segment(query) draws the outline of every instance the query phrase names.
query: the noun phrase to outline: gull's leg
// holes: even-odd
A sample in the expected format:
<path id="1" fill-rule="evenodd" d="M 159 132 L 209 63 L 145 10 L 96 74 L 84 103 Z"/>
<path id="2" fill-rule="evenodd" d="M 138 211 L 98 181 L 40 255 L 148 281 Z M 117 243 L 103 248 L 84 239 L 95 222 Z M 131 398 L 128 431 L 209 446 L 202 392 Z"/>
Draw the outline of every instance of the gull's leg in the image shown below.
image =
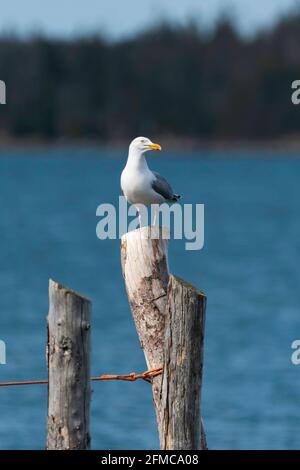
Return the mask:
<path id="1" fill-rule="evenodd" d="M 141 213 L 138 207 L 137 206 L 138 216 L 139 224 L 139 228 L 141 228 L 141 224 L 142 222 L 141 217 Z"/>
<path id="2" fill-rule="evenodd" d="M 156 225 L 156 221 L 158 212 L 158 208 L 156 206 L 154 210 L 153 227 L 154 226 Z"/>

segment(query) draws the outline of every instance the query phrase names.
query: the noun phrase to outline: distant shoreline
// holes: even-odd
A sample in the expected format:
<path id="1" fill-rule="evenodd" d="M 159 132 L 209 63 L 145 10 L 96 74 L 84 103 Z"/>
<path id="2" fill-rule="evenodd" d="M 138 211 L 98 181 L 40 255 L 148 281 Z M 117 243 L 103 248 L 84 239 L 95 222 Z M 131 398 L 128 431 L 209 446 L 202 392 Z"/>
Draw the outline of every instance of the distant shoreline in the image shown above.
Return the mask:
<path id="1" fill-rule="evenodd" d="M 271 140 L 215 140 L 215 141 L 190 138 L 162 137 L 150 135 L 152 139 L 162 144 L 163 150 L 180 152 L 187 151 L 195 152 L 199 151 L 236 152 L 250 151 L 279 153 L 284 151 L 293 152 L 299 152 L 300 157 L 300 136 L 283 138 Z M 64 138 L 54 139 L 32 138 L 34 137 L 22 138 L 16 138 L 8 137 L 0 138 L 0 151 L 18 151 L 23 150 L 27 151 L 64 149 L 69 150 L 82 150 L 86 149 L 103 151 L 107 150 L 112 151 L 122 151 L 126 150 L 131 139 L 123 140 L 104 141 L 95 139 L 70 139 Z"/>

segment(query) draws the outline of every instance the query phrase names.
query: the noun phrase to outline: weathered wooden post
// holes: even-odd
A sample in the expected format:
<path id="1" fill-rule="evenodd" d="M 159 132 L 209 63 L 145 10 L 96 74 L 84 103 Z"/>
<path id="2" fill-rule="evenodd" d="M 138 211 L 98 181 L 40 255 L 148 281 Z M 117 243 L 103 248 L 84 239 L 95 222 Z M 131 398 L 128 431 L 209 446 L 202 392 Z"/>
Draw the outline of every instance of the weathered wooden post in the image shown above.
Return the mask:
<path id="1" fill-rule="evenodd" d="M 161 400 L 162 413 L 160 424 L 161 445 L 165 449 L 195 450 L 207 445 L 202 441 L 206 437 L 201 435 L 200 400 L 201 394 L 203 359 L 203 342 L 206 298 L 202 293 L 186 282 L 174 276 L 170 275 L 166 316 L 166 324 L 164 350 L 164 361 Z"/>
<path id="2" fill-rule="evenodd" d="M 122 238 L 122 269 L 129 301 L 136 327 L 149 369 L 163 367 L 163 375 L 153 378 L 153 395 L 159 432 L 161 449 L 181 450 L 206 448 L 206 439 L 200 416 L 200 405 L 202 373 L 205 306 L 205 296 L 192 286 L 169 274 L 167 256 L 167 244 L 168 232 L 161 228 L 158 234 L 158 227 L 145 227 L 125 234 Z"/>
<path id="3" fill-rule="evenodd" d="M 163 362 L 163 349 L 165 329 L 165 315 L 169 274 L 167 256 L 167 232 L 160 233 L 156 239 L 152 238 L 154 234 L 153 228 L 145 227 L 125 234 L 122 238 L 121 253 L 122 269 L 129 301 L 135 324 L 144 354 L 148 369 L 153 369 L 161 367 Z M 161 402 L 160 392 L 161 388 L 161 375 L 153 378 L 153 396 L 158 423 L 160 422 Z"/>
<path id="4" fill-rule="evenodd" d="M 72 290 L 64 287 L 54 281 L 50 280 L 49 285 L 48 343 L 47 351 L 49 380 L 48 393 L 48 425 L 47 450 L 73 450 L 88 449 L 90 445 L 90 434 L 89 427 L 91 391 L 90 382 L 90 340 L 91 306 L 90 301 Z"/>

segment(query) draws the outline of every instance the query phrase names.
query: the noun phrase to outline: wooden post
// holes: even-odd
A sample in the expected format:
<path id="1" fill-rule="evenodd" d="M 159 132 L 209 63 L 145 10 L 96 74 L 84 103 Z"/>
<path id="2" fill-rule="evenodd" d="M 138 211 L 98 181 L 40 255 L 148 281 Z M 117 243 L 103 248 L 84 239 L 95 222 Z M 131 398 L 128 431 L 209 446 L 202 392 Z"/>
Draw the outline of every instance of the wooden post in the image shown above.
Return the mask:
<path id="1" fill-rule="evenodd" d="M 164 352 L 164 364 L 162 386 L 162 413 L 160 425 L 161 429 L 161 447 L 166 450 L 196 450 L 201 448 L 201 435 L 200 402 L 202 380 L 205 307 L 206 298 L 202 293 L 182 280 L 171 275 L 169 281 Z"/>
<path id="2" fill-rule="evenodd" d="M 90 340 L 91 302 L 77 293 L 60 285 L 50 279 L 49 286 L 48 344 L 47 350 L 49 382 L 48 391 L 48 425 L 47 450 L 75 450 L 88 449 L 90 445 L 89 423 L 91 390 L 90 385 Z"/>
<path id="3" fill-rule="evenodd" d="M 176 449 L 180 450 L 206 448 L 206 440 L 203 426 L 200 422 L 200 390 L 201 386 L 205 305 L 205 296 L 194 288 L 179 279 L 169 275 L 167 256 L 167 243 L 168 233 L 162 228 L 157 238 L 157 227 L 144 227 L 126 234 L 122 238 L 122 269 L 129 301 L 136 327 L 149 370 L 164 366 L 163 377 L 159 376 L 153 379 L 153 394 L 159 433 L 161 449 Z"/>
<path id="4" fill-rule="evenodd" d="M 166 231 L 158 233 L 153 227 L 145 227 L 125 234 L 122 238 L 121 253 L 122 269 L 129 301 L 135 324 L 144 354 L 148 369 L 153 369 L 161 367 L 163 362 L 163 348 L 165 329 L 165 314 L 169 276 L 167 256 L 167 243 L 168 235 Z M 158 423 L 160 421 L 160 414 L 161 408 L 160 403 L 161 375 L 153 379 L 153 396 Z"/>

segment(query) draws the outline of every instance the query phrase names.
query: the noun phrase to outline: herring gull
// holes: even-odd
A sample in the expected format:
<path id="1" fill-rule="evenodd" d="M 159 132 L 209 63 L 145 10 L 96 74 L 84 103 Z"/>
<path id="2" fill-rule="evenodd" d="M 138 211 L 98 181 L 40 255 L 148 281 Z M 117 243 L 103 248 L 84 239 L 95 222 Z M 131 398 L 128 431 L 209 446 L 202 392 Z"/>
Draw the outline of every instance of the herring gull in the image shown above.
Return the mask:
<path id="1" fill-rule="evenodd" d="M 152 150 L 157 151 L 161 151 L 161 146 L 152 142 L 151 140 L 145 137 L 136 137 L 131 143 L 129 147 L 128 159 L 125 167 L 121 175 L 121 188 L 125 197 L 129 203 L 135 205 L 139 213 L 139 222 L 141 222 L 139 206 L 144 205 L 148 206 L 152 204 L 173 203 L 181 197 L 174 193 L 170 185 L 165 178 L 158 173 L 150 171 L 145 158 L 145 153 Z"/>

